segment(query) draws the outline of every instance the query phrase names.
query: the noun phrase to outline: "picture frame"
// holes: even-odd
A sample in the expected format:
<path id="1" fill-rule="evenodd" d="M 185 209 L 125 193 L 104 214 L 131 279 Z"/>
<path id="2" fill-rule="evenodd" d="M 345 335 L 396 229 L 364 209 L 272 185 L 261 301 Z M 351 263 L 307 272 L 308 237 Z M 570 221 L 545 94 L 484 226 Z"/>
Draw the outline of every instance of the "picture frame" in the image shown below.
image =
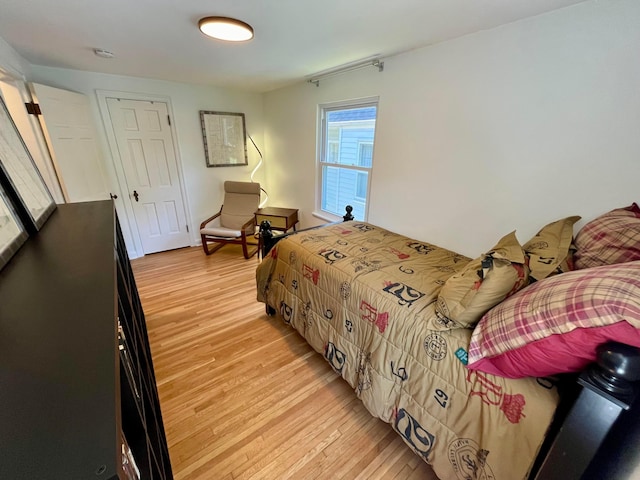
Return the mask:
<path id="1" fill-rule="evenodd" d="M 55 202 L 44 181 L 13 120 L 3 99 L 0 96 L 0 183 L 26 231 L 30 234 L 37 233 L 56 208 Z"/>
<path id="2" fill-rule="evenodd" d="M 206 167 L 247 166 L 248 162 L 246 139 L 245 117 L 244 113 L 208 111 L 201 110 L 200 115 L 206 162 Z"/>
<path id="3" fill-rule="evenodd" d="M 19 219 L 8 197 L 0 185 L 0 270 L 8 263 L 11 258 L 26 241 L 29 236 Z"/>

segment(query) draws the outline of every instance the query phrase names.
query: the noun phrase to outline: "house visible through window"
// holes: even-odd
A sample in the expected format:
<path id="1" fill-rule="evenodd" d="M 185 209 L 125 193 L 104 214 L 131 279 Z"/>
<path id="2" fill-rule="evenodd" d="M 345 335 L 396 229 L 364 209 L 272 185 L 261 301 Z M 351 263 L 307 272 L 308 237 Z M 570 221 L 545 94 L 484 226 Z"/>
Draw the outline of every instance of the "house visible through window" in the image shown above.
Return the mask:
<path id="1" fill-rule="evenodd" d="M 359 220 L 366 220 L 370 180 L 373 166 L 373 156 L 377 107 L 377 100 L 360 102 L 321 105 L 320 118 L 319 179 L 320 183 L 318 204 L 321 211 L 338 216 L 344 215 L 346 205 L 352 205 L 354 217 Z"/>
<path id="2" fill-rule="evenodd" d="M 368 174 L 361 172 L 357 172 L 356 177 L 356 187 L 355 200 L 362 201 L 366 202 L 367 192 L 368 178 Z"/>
<path id="3" fill-rule="evenodd" d="M 339 159 L 339 142 L 337 141 L 329 141 L 328 144 L 328 162 L 331 163 L 338 163 Z"/>
<path id="4" fill-rule="evenodd" d="M 373 142 L 361 142 L 358 146 L 358 165 L 366 167 L 372 167 L 373 149 Z"/>

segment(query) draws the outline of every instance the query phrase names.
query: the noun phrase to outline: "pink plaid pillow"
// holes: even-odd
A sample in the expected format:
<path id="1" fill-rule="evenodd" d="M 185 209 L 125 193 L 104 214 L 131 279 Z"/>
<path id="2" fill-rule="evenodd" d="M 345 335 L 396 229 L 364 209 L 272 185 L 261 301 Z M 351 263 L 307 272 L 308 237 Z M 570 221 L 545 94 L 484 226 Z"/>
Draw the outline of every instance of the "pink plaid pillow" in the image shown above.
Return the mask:
<path id="1" fill-rule="evenodd" d="M 588 223 L 580 230 L 575 239 L 576 252 L 574 256 L 575 267 L 579 269 L 628 262 L 640 259 L 640 207 L 634 203 L 628 207 L 615 209 L 599 217 Z"/>
<path id="2" fill-rule="evenodd" d="M 469 350 L 469 368 L 506 377 L 515 378 L 530 376 L 545 376 L 560 373 L 581 370 L 594 360 L 597 346 L 607 341 L 616 341 L 640 347 L 640 261 L 624 263 L 568 272 L 539 281 L 527 287 L 506 300 L 484 315 L 473 332 Z"/>

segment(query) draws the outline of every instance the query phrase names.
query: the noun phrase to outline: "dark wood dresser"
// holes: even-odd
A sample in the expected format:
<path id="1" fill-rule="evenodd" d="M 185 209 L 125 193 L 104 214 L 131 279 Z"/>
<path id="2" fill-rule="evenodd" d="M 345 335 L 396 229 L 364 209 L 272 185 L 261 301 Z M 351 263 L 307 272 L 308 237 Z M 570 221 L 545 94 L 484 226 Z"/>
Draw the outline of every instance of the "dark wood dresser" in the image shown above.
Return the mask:
<path id="1" fill-rule="evenodd" d="M 32 236 L 0 272 L 0 479 L 121 479 L 172 479 L 172 474 L 143 312 L 112 201 L 59 205 L 40 232 Z"/>

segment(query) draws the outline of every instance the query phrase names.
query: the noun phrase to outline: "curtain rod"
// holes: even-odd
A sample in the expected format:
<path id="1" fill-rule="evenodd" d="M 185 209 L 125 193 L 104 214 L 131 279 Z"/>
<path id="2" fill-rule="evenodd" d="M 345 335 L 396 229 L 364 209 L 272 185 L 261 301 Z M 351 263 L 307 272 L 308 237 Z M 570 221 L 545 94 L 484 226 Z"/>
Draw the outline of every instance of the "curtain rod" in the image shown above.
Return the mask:
<path id="1" fill-rule="evenodd" d="M 306 82 L 316 85 L 318 87 L 321 79 L 323 79 L 344 73 L 352 71 L 371 66 L 377 67 L 379 72 L 384 71 L 384 63 L 381 59 L 377 58 L 353 63 L 341 66 L 312 75 Z"/>

